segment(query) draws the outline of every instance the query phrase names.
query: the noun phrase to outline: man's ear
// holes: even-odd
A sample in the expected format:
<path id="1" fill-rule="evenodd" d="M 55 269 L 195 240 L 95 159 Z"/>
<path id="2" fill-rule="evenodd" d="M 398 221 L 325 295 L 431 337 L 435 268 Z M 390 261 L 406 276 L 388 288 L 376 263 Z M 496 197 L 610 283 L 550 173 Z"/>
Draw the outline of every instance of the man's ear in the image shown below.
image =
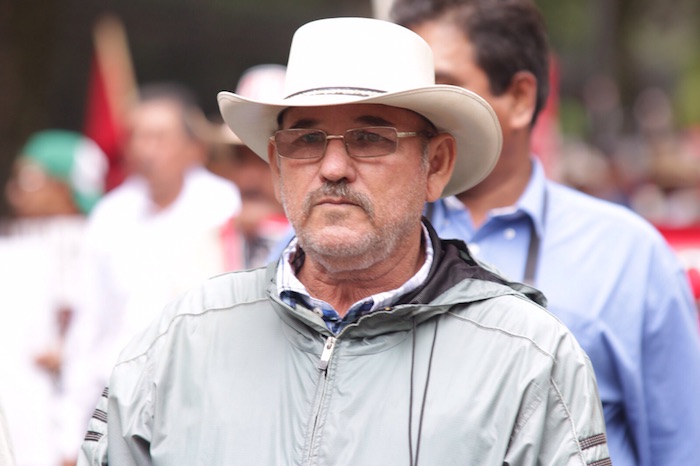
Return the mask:
<path id="1" fill-rule="evenodd" d="M 428 175 L 426 189 L 426 202 L 433 202 L 440 198 L 444 188 L 451 178 L 454 168 L 456 156 L 456 142 L 453 136 L 447 133 L 441 133 L 434 137 L 429 142 L 429 156 Z"/>
<path id="2" fill-rule="evenodd" d="M 510 95 L 511 99 L 511 106 L 509 120 L 511 128 L 516 129 L 528 128 L 531 124 L 537 101 L 537 79 L 530 71 L 520 71 L 514 74 L 506 93 Z"/>
<path id="3" fill-rule="evenodd" d="M 280 176 L 279 158 L 277 157 L 276 148 L 272 142 L 268 142 L 268 161 L 270 168 L 272 176 L 272 180 L 274 185 L 275 196 L 277 201 L 281 203 L 280 184 Z"/>

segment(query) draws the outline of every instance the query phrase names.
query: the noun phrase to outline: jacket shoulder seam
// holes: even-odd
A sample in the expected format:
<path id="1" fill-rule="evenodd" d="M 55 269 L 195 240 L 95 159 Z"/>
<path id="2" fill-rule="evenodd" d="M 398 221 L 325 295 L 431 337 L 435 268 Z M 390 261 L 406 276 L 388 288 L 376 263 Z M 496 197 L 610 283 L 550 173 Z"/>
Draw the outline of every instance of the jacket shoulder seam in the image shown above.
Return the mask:
<path id="1" fill-rule="evenodd" d="M 487 330 L 495 331 L 514 338 L 525 340 L 532 344 L 534 348 L 551 360 L 554 364 L 556 361 L 554 355 L 542 348 L 536 341 L 529 337 L 524 335 L 514 333 L 503 328 L 499 327 L 486 325 L 482 323 L 459 314 L 453 311 L 448 311 L 447 314 L 464 321 L 469 322 L 478 327 Z M 516 294 L 515 296 L 519 298 Z"/>
<path id="2" fill-rule="evenodd" d="M 564 410 L 569 425 L 572 438 L 576 445 L 577 453 L 582 465 L 587 465 L 580 443 L 578 439 L 578 435 L 572 415 L 566 402 L 554 378 L 550 378 L 550 384 L 556 394 L 558 400 Z"/>
<path id="3" fill-rule="evenodd" d="M 124 360 L 120 361 L 114 366 L 115 368 L 146 356 L 150 352 L 160 339 L 167 335 L 176 324 L 185 317 L 200 317 L 211 313 L 232 310 L 237 307 L 256 303 L 264 301 L 268 301 L 266 297 L 262 297 L 243 302 L 238 302 L 228 306 L 207 308 L 202 311 L 196 312 L 188 312 L 178 313 L 171 318 L 164 330 L 154 337 L 152 342 L 141 352 Z"/>

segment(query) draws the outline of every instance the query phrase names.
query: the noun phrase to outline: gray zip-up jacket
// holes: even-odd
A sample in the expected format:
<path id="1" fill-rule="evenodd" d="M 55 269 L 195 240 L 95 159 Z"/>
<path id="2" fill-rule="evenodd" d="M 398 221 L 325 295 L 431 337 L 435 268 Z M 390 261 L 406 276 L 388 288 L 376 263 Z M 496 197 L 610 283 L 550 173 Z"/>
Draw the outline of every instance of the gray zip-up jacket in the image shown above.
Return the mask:
<path id="1" fill-rule="evenodd" d="M 431 231 L 436 258 L 426 284 L 394 306 L 364 316 L 333 336 L 319 315 L 299 305 L 292 309 L 276 297 L 275 263 L 264 269 L 219 275 L 170 305 L 159 320 L 125 348 L 92 420 L 78 464 L 147 465 L 500 465 L 609 465 L 603 415 L 591 363 L 567 329 L 535 301 L 544 302 L 537 290 L 510 283 L 472 259 L 462 242 L 438 240 Z"/>

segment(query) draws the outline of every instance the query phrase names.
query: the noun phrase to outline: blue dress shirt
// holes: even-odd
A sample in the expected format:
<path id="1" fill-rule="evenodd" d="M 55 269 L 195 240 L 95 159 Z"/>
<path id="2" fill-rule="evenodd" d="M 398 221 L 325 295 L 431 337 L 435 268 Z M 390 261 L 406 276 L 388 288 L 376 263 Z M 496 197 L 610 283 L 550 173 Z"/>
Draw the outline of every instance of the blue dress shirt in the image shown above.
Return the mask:
<path id="1" fill-rule="evenodd" d="M 476 258 L 494 265 L 511 279 L 522 281 L 531 235 L 537 234 L 540 246 L 534 285 L 546 294 L 549 310 L 569 327 L 591 359 L 597 378 L 605 415 L 610 453 L 614 466 L 675 466 L 700 464 L 700 342 L 696 310 L 685 274 L 677 259 L 658 232 L 644 220 L 624 207 L 591 197 L 546 179 L 541 164 L 534 159 L 532 177 L 525 191 L 514 207 L 493 210 L 479 230 L 474 228 L 468 211 L 457 198 L 442 199 L 430 206 L 430 218 L 440 237 L 464 239 Z"/>

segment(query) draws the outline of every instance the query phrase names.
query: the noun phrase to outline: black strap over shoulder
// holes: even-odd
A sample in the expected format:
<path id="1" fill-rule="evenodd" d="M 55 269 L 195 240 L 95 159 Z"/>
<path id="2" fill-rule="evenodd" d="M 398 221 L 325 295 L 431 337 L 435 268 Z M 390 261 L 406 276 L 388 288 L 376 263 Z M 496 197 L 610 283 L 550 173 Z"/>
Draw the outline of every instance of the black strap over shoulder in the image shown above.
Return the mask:
<path id="1" fill-rule="evenodd" d="M 453 239 L 448 240 L 440 239 L 429 221 L 424 218 L 423 222 L 427 227 L 434 252 L 434 260 L 426 282 L 416 290 L 402 297 L 399 303 L 425 303 L 430 302 L 456 284 L 466 279 L 484 280 L 512 287 L 513 283 L 501 276 L 481 266 L 471 255 L 466 244 L 462 241 Z M 533 289 L 536 293 L 529 297 L 540 303 L 537 291 Z"/>

